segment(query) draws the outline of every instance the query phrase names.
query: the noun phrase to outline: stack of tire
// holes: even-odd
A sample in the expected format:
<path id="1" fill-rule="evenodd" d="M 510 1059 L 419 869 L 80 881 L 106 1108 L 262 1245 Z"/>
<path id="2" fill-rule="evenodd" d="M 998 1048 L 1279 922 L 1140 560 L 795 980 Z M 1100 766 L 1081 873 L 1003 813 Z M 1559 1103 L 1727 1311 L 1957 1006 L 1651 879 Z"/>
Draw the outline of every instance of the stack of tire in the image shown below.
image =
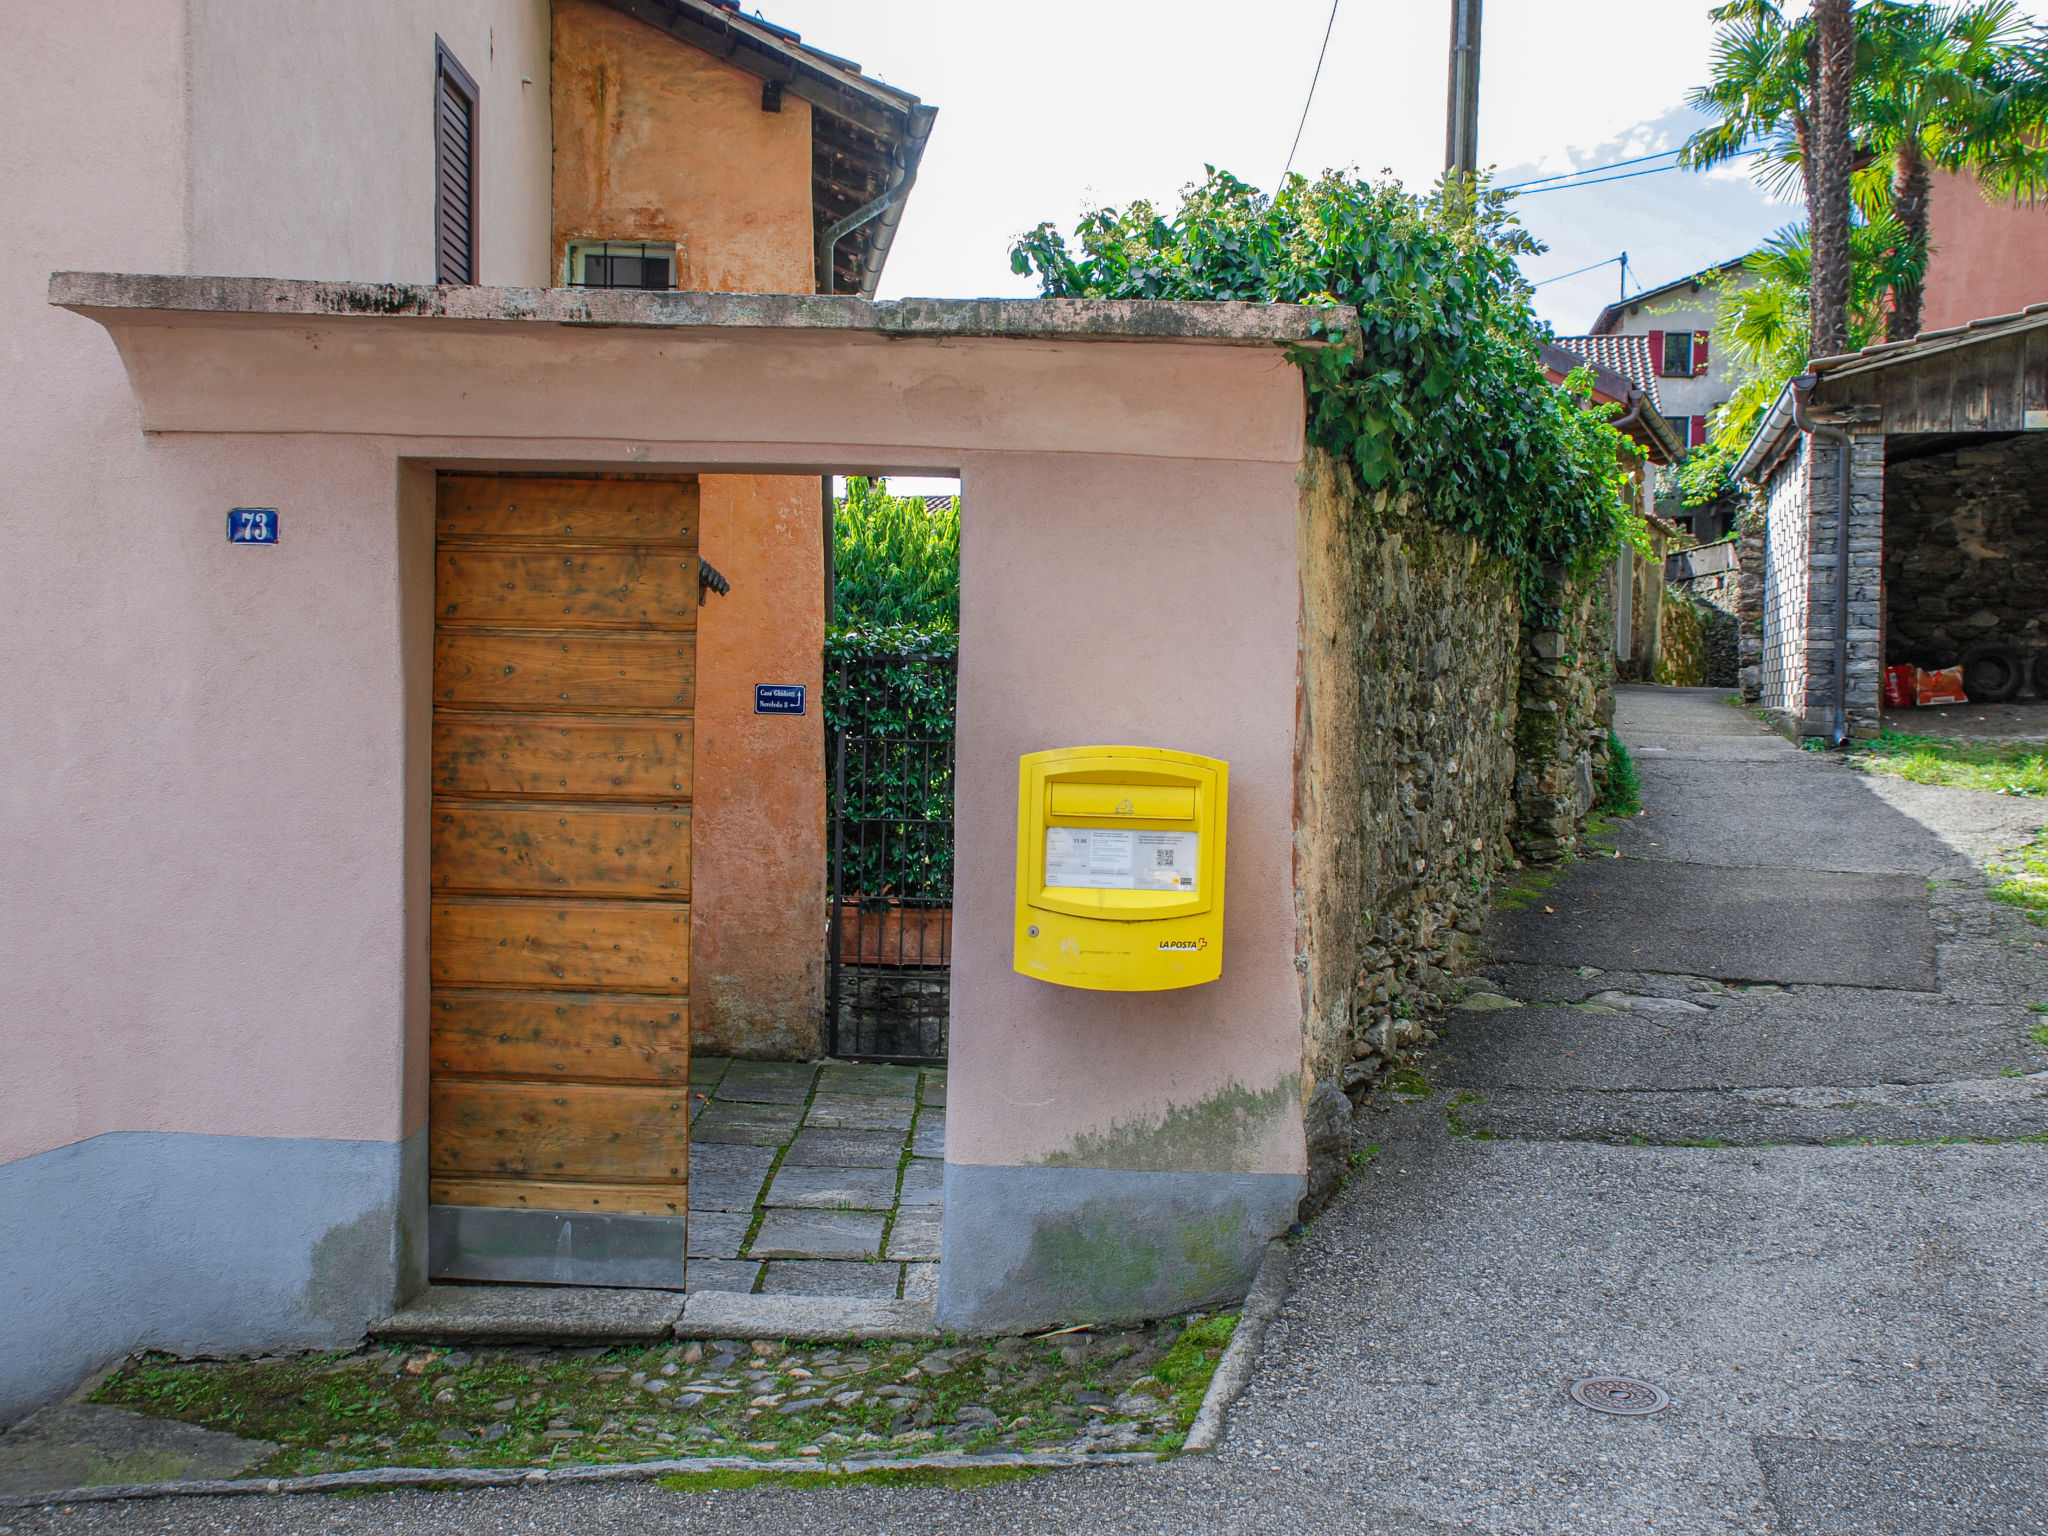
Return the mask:
<path id="1" fill-rule="evenodd" d="M 1963 663 L 1965 691 L 1972 703 L 1997 703 L 2011 700 L 2021 693 L 2027 680 L 2028 665 L 2018 653 L 2001 647 L 1983 647 L 1970 653 Z M 2048 649 L 2032 657 L 2032 674 L 2036 696 L 2048 695 Z"/>

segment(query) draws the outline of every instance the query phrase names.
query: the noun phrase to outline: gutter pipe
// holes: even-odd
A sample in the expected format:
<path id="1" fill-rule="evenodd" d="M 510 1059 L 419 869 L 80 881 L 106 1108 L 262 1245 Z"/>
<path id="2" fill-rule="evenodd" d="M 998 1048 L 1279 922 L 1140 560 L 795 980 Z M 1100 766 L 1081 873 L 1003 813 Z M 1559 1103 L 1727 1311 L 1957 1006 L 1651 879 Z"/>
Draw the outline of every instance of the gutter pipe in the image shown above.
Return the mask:
<path id="1" fill-rule="evenodd" d="M 1793 423 L 1809 436 L 1835 443 L 1837 450 L 1837 530 L 1835 554 L 1832 745 L 1840 748 L 1849 736 L 1846 708 L 1848 585 L 1850 569 L 1850 500 L 1852 436 L 1841 428 L 1820 424 L 1809 415 L 1810 394 L 1818 382 L 1818 376 L 1809 372 L 1794 380 L 1790 387 Z"/>

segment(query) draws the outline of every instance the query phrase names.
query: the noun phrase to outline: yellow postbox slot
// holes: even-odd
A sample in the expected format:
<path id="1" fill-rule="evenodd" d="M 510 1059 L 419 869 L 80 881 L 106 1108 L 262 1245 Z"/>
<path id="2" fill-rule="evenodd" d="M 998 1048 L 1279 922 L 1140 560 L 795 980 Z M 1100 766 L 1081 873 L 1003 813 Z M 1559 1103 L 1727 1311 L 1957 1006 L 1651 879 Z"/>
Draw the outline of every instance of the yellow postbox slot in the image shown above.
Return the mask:
<path id="1" fill-rule="evenodd" d="M 1061 985 L 1100 990 L 1164 990 L 1210 982 L 1221 976 L 1228 764 L 1218 759 L 1161 749 L 1114 746 L 1060 749 L 1025 755 L 1020 764 L 1014 967 L 1020 973 Z"/>

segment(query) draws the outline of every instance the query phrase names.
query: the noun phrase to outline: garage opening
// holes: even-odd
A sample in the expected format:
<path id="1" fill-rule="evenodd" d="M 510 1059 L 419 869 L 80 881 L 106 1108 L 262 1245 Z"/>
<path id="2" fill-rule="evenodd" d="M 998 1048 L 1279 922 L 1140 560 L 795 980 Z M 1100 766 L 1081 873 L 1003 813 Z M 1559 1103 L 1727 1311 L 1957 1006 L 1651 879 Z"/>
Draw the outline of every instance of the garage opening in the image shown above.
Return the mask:
<path id="1" fill-rule="evenodd" d="M 2021 734 L 2048 733 L 2048 433 L 1894 434 L 1887 442 L 1884 509 L 1885 664 L 1926 669 L 1962 668 L 1971 726 L 2000 723 L 1977 719 L 1987 706 L 2001 706 Z M 1939 734 L 1930 709 L 1900 710 L 1892 728 Z"/>

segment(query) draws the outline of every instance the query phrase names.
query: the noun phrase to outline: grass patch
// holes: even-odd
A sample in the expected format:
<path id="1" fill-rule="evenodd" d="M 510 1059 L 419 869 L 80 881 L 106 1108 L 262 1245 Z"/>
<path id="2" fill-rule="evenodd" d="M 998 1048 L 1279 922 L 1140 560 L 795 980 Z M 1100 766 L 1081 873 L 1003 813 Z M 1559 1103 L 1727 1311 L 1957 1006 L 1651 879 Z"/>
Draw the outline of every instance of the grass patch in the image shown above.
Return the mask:
<path id="1" fill-rule="evenodd" d="M 1528 907 L 1557 882 L 1556 873 L 1530 868 L 1517 873 L 1515 878 L 1497 891 L 1494 900 L 1495 909 L 1509 911 Z"/>
<path id="2" fill-rule="evenodd" d="M 889 1468 L 843 1473 L 821 1470 L 814 1472 L 723 1470 L 700 1473 L 674 1474 L 656 1479 L 657 1485 L 671 1491 L 689 1493 L 735 1491 L 765 1487 L 807 1491 L 864 1487 L 970 1489 L 1014 1483 L 1054 1470 L 1049 1468 L 984 1466 Z"/>
<path id="3" fill-rule="evenodd" d="M 393 1467 L 488 1468 L 628 1463 L 684 1456 L 742 1456 L 765 1460 L 967 1452 L 1176 1450 L 1193 1416 L 1178 1410 L 1180 1376 L 1231 1320 L 1200 1315 L 1143 1328 L 1107 1329 L 942 1348 L 908 1342 L 813 1347 L 733 1341 L 619 1348 L 605 1351 L 390 1349 L 253 1360 L 180 1361 L 166 1355 L 139 1356 L 111 1374 L 91 1401 L 279 1443 L 259 1474 L 276 1477 Z"/>
<path id="4" fill-rule="evenodd" d="M 1990 867 L 1989 873 L 1998 881 L 1989 892 L 1991 899 L 2019 910 L 2037 925 L 2048 927 L 2048 834 L 2034 843 Z"/>
<path id="5" fill-rule="evenodd" d="M 1616 817 L 1634 817 L 1642 811 L 1640 775 L 1631 755 L 1619 736 L 1610 729 L 1608 736 L 1609 754 L 1598 783 L 1593 810 L 1605 816 Z"/>
<path id="6" fill-rule="evenodd" d="M 1182 1436 L 1198 1411 L 1216 1369 L 1233 1336 L 1237 1320 L 1234 1314 L 1218 1314 L 1190 1325 L 1153 1371 L 1153 1375 L 1172 1392 L 1171 1400 L 1182 1418 Z"/>
<path id="7" fill-rule="evenodd" d="M 1465 1106 L 1484 1103 L 1483 1096 L 1462 1090 L 1451 1098 L 1447 1107 L 1447 1126 L 1450 1135 L 1462 1138 L 1473 1138 L 1474 1132 L 1459 1111 Z"/>
<path id="8" fill-rule="evenodd" d="M 1434 1089 L 1424 1074 L 1412 1065 L 1402 1065 L 1389 1073 L 1385 1081 L 1386 1090 L 1397 1095 L 1416 1101 L 1426 1100 L 1433 1096 Z"/>
<path id="9" fill-rule="evenodd" d="M 2031 1026 L 2028 1032 L 2028 1037 L 2031 1043 L 2042 1049 L 2048 1049 L 2048 1021 L 2042 1021 Z"/>
<path id="10" fill-rule="evenodd" d="M 1850 763 L 1871 772 L 1900 777 L 1917 783 L 1958 787 L 2025 796 L 2048 796 L 2048 747 L 2022 744 L 1968 743 L 1912 734 L 1887 732 L 1855 750 Z"/>
<path id="11" fill-rule="evenodd" d="M 1369 1144 L 1364 1147 L 1353 1151 L 1350 1156 L 1350 1163 L 1353 1168 L 1362 1168 L 1369 1164 L 1378 1154 L 1379 1150 L 1377 1144 Z"/>

